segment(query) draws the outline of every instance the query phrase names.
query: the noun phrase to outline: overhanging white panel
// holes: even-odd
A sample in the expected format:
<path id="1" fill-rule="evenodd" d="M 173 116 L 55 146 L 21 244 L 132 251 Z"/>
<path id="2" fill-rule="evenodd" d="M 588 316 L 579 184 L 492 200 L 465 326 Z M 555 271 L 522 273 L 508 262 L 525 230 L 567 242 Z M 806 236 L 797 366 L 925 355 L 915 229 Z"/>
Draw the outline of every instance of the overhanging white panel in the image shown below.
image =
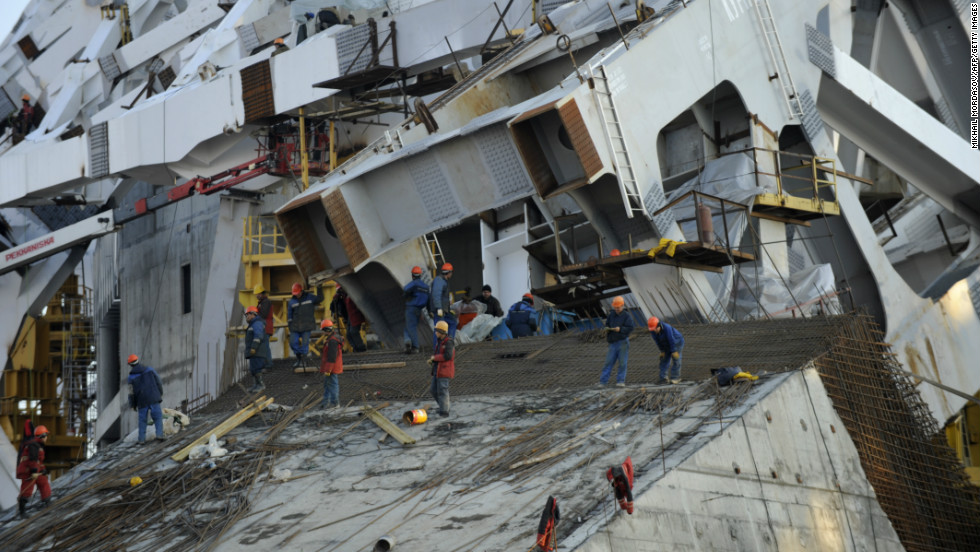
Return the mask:
<path id="1" fill-rule="evenodd" d="M 240 97 L 240 89 L 234 90 L 231 74 L 225 74 L 190 90 L 186 89 L 168 98 L 165 103 L 166 112 L 180 113 L 181 117 L 169 117 L 165 119 L 164 138 L 166 161 L 178 161 L 200 143 L 222 133 L 224 128 L 236 128 L 242 122 L 242 115 L 236 115 L 235 106 L 229 101 L 229 97 Z"/>
<path id="2" fill-rule="evenodd" d="M 164 163 L 164 105 L 159 103 L 144 109 L 131 111 L 123 116 L 108 121 L 110 160 L 110 173 L 119 173 L 138 166 Z"/>

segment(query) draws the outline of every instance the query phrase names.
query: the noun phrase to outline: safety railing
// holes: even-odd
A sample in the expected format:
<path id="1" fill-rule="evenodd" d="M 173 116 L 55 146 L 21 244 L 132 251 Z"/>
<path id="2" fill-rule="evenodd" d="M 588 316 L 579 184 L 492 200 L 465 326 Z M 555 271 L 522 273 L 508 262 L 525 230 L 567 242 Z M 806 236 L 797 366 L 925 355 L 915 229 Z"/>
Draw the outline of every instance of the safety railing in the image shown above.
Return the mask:
<path id="1" fill-rule="evenodd" d="M 245 217 L 243 224 L 243 261 L 253 261 L 259 256 L 273 255 L 278 256 L 289 256 L 289 249 L 284 235 L 274 217 L 270 216 L 259 216 L 255 217 Z"/>
<path id="2" fill-rule="evenodd" d="M 833 159 L 803 154 L 756 147 L 723 154 L 749 153 L 752 157 L 756 181 L 760 187 L 765 187 L 759 177 L 774 177 L 778 196 L 787 195 L 816 200 L 822 200 L 837 202 L 837 179 L 839 172 Z M 784 162 L 791 159 L 797 160 L 795 165 L 784 166 Z M 772 168 L 771 172 L 760 167 L 761 161 Z M 829 189 L 829 197 L 822 197 L 821 192 Z"/>

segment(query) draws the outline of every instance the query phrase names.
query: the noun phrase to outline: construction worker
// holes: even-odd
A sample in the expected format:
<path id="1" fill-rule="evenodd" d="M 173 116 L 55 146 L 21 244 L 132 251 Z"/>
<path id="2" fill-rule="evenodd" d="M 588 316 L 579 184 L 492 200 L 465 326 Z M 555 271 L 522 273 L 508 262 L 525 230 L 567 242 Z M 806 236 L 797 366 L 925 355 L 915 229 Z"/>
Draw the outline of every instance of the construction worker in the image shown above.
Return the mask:
<path id="1" fill-rule="evenodd" d="M 635 327 L 630 315 L 624 311 L 625 302 L 621 296 L 616 296 L 612 302 L 613 311 L 609 313 L 605 325 L 606 337 L 608 344 L 608 350 L 605 364 L 600 377 L 600 385 L 606 385 L 610 378 L 612 369 L 618 359 L 619 365 L 616 380 L 616 386 L 620 387 L 625 386 L 629 347 L 629 335 Z"/>
<path id="2" fill-rule="evenodd" d="M 659 378 L 658 383 L 663 384 L 668 383 L 668 368 L 673 364 L 670 374 L 669 383 L 676 384 L 681 382 L 680 376 L 682 353 L 684 338 L 678 330 L 666 323 L 660 321 L 656 316 L 648 318 L 648 327 L 651 336 L 656 343 L 660 351 Z"/>
<path id="3" fill-rule="evenodd" d="M 260 283 L 254 287 L 253 292 L 256 297 L 259 318 L 263 320 L 265 327 L 265 333 L 271 337 L 274 332 L 274 323 L 273 306 L 264 287 Z"/>
<path id="4" fill-rule="evenodd" d="M 18 460 L 16 471 L 16 477 L 21 480 L 21 488 L 18 497 L 18 514 L 21 519 L 26 518 L 26 507 L 34 491 L 35 485 L 40 490 L 42 507 L 49 506 L 51 498 L 51 487 L 47 476 L 48 472 L 44 465 L 45 453 L 44 449 L 49 433 L 45 426 L 39 425 L 34 430 L 34 437 L 28 441 L 24 447 L 24 453 Z"/>
<path id="5" fill-rule="evenodd" d="M 321 355 L 320 373 L 324 375 L 324 392 L 320 407 L 325 409 L 339 406 L 339 389 L 338 374 L 343 373 L 343 363 L 342 359 L 343 339 L 335 332 L 334 323 L 330 319 L 326 319 L 321 322 L 320 327 L 327 339 Z"/>
<path id="6" fill-rule="evenodd" d="M 405 353 L 409 354 L 419 352 L 418 331 L 418 326 L 422 311 L 429 302 L 430 288 L 422 279 L 422 268 L 415 265 L 411 270 L 412 279 L 403 289 L 403 296 L 405 300 L 405 328 L 404 332 L 405 346 Z"/>
<path id="7" fill-rule="evenodd" d="M 246 357 L 249 363 L 249 370 L 253 377 L 254 382 L 252 387 L 248 389 L 248 393 L 255 393 L 266 388 L 260 374 L 271 365 L 271 350 L 269 344 L 269 337 L 265 330 L 265 324 L 259 316 L 258 307 L 250 306 L 245 310 L 245 315 L 248 326 L 245 337 Z"/>
<path id="8" fill-rule="evenodd" d="M 351 297 L 345 291 L 343 300 L 344 304 L 344 308 L 347 317 L 346 320 L 347 338 L 354 352 L 365 352 L 367 348 L 361 336 L 361 329 L 366 319 L 363 314 L 356 305 Z"/>
<path id="9" fill-rule="evenodd" d="M 163 389 L 163 385 L 159 376 L 152 367 L 141 364 L 140 359 L 136 354 L 130 354 L 127 361 L 131 368 L 127 381 L 130 386 L 129 404 L 131 408 L 138 411 L 138 444 L 142 446 L 145 442 L 148 412 L 152 417 L 157 439 L 164 439 L 163 424 L 163 414 L 161 406 Z"/>
<path id="10" fill-rule="evenodd" d="M 274 50 L 270 57 L 274 57 L 285 52 L 289 50 L 289 47 L 285 43 L 283 38 L 276 38 L 274 41 Z"/>
<path id="11" fill-rule="evenodd" d="M 433 279 L 432 289 L 429 301 L 429 311 L 433 316 L 434 322 L 445 321 L 448 327 L 448 337 L 455 337 L 457 322 L 451 311 L 451 305 L 450 292 L 448 280 L 452 277 L 453 271 L 453 266 L 448 262 L 443 264 L 440 270 L 440 275 Z M 434 334 L 434 350 L 438 343 L 438 339 Z"/>
<path id="12" fill-rule="evenodd" d="M 34 110 L 30 103 L 31 96 L 25 93 L 22 97 L 22 108 L 20 114 L 20 133 L 25 135 L 34 127 Z"/>
<path id="13" fill-rule="evenodd" d="M 534 302 L 533 297 L 530 293 L 525 293 L 520 301 L 510 307 L 506 321 L 508 327 L 515 338 L 530 336 L 537 330 L 537 312 L 533 306 Z"/>
<path id="14" fill-rule="evenodd" d="M 442 417 L 448 417 L 450 412 L 449 380 L 453 378 L 455 370 L 454 363 L 454 338 L 448 335 L 449 325 L 444 319 L 435 324 L 436 345 L 433 354 L 428 361 L 432 368 L 432 380 L 430 392 L 439 405 L 438 414 Z"/>
<path id="15" fill-rule="evenodd" d="M 499 300 L 495 297 L 492 296 L 492 289 L 490 285 L 484 285 L 482 289 L 482 294 L 476 300 L 486 305 L 486 313 L 496 317 L 500 317 L 504 316 Z"/>
<path id="16" fill-rule="evenodd" d="M 451 310 L 457 315 L 458 319 L 457 329 L 462 329 L 477 316 L 484 313 L 485 309 L 485 305 L 474 300 L 471 296 L 471 288 L 467 287 L 461 300 L 456 302 L 451 306 Z"/>
<path id="17" fill-rule="evenodd" d="M 292 295 L 287 304 L 287 321 L 290 334 L 290 347 L 296 357 L 295 367 L 305 366 L 305 361 L 309 348 L 310 333 L 316 327 L 315 314 L 315 309 L 323 300 L 322 295 L 314 295 L 304 290 L 301 283 L 297 282 L 292 285 Z"/>

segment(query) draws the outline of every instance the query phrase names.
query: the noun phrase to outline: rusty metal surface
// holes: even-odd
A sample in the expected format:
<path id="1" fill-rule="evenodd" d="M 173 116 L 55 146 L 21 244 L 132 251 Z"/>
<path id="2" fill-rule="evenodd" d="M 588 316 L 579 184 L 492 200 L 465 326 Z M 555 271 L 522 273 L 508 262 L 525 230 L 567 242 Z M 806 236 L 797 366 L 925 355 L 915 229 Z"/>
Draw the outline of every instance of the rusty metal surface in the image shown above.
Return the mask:
<path id="1" fill-rule="evenodd" d="M 244 113 L 245 123 L 251 123 L 276 114 L 270 67 L 268 60 L 264 60 L 244 68 L 240 71 L 242 86 L 242 100 L 244 107 Z"/>
<path id="2" fill-rule="evenodd" d="M 952 449 L 948 447 L 938 425 L 910 379 L 902 372 L 881 332 L 869 316 L 841 318 L 840 333 L 834 340 L 830 351 L 815 361 L 824 384 L 859 453 L 863 469 L 881 504 L 906 549 L 910 551 L 943 550 L 976 550 L 980 537 L 980 491 L 970 484 Z"/>
<path id="3" fill-rule="evenodd" d="M 368 253 L 353 218 L 340 189 L 336 189 L 325 197 L 324 203 L 328 217 L 334 228 L 348 258 L 351 266 L 356 266 L 369 258 Z"/>
<path id="4" fill-rule="evenodd" d="M 596 149 L 591 136 L 574 98 L 559 107 L 558 112 L 567 131 L 575 151 L 582 165 L 586 178 L 589 179 L 602 170 L 603 166 Z"/>

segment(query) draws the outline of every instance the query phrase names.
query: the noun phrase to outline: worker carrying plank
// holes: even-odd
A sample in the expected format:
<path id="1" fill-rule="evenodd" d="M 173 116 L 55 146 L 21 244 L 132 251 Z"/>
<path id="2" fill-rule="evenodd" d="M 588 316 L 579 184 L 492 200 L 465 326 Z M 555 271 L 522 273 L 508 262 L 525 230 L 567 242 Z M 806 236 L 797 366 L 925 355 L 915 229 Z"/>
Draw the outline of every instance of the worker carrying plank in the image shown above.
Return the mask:
<path id="1" fill-rule="evenodd" d="M 664 384 L 668 383 L 675 384 L 680 383 L 680 376 L 682 353 L 684 342 L 683 336 L 678 330 L 666 323 L 661 322 L 657 317 L 653 316 L 648 319 L 648 327 L 651 336 L 656 343 L 660 351 L 659 379 L 658 384 Z M 668 368 L 671 368 L 669 381 L 668 378 Z"/>
<path id="2" fill-rule="evenodd" d="M 608 469 L 606 475 L 614 491 L 615 496 L 621 509 L 625 510 L 630 516 L 633 512 L 634 506 L 632 490 L 634 481 L 634 470 L 630 456 L 625 461 L 621 466 L 613 467 Z"/>

